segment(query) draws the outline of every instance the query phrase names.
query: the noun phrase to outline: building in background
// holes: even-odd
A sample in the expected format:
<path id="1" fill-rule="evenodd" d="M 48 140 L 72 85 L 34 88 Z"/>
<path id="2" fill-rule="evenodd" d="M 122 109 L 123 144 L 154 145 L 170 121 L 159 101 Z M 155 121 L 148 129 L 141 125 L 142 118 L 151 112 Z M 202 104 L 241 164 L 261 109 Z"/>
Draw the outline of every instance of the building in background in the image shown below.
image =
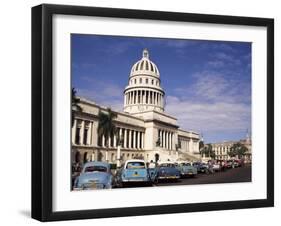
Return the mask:
<path id="1" fill-rule="evenodd" d="M 165 113 L 165 93 L 161 86 L 160 73 L 158 68 L 149 58 L 149 52 L 144 48 L 142 58 L 132 66 L 129 78 L 129 82 L 124 91 L 124 112 L 116 112 L 117 116 L 114 122 L 118 133 L 109 138 L 108 142 L 105 141 L 105 137 L 99 137 L 97 131 L 99 121 L 98 116 L 100 111 L 107 113 L 108 109 L 88 100 L 81 98 L 79 104 L 83 111 L 76 111 L 74 115 L 75 118 L 72 129 L 72 162 L 81 162 L 97 160 L 106 161 L 113 163 L 117 161 L 118 138 L 122 138 L 122 142 L 120 145 L 120 157 L 121 161 L 134 158 L 138 158 L 143 159 L 148 162 L 157 160 L 162 161 L 175 161 L 180 159 L 189 160 L 200 160 L 199 147 L 199 141 L 200 137 L 198 133 L 191 131 L 187 131 L 180 129 L 176 118 Z M 109 147 L 104 147 L 107 142 Z"/>
<path id="2" fill-rule="evenodd" d="M 239 143 L 243 145 L 248 149 L 244 156 L 245 162 L 251 162 L 252 156 L 252 147 L 251 140 L 248 133 L 247 132 L 246 138 L 238 141 L 229 141 L 214 143 L 210 144 L 212 145 L 212 149 L 215 153 L 215 159 L 218 160 L 228 160 L 232 158 L 233 157 L 230 157 L 228 153 L 229 153 L 230 149 L 235 143 Z"/>

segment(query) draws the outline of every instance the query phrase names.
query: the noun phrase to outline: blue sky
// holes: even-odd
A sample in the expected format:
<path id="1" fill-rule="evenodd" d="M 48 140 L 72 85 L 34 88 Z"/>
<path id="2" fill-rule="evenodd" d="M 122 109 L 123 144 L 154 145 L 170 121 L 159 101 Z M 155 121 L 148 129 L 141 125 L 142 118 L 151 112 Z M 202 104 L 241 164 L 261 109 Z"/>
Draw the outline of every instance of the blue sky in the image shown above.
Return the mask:
<path id="1" fill-rule="evenodd" d="M 72 63 L 72 86 L 76 88 L 77 95 L 91 100 L 101 105 L 110 107 L 115 110 L 122 111 L 123 105 L 123 91 L 128 82 L 129 75 L 132 65 L 142 57 L 142 51 L 145 47 L 149 50 L 150 58 L 158 67 L 160 72 L 161 84 L 166 93 L 166 105 L 165 112 L 176 117 L 181 128 L 202 133 L 205 142 L 216 142 L 230 140 L 238 140 L 244 138 L 247 130 L 251 131 L 251 43 L 195 40 L 187 40 L 109 36 L 72 34 L 71 39 Z"/>

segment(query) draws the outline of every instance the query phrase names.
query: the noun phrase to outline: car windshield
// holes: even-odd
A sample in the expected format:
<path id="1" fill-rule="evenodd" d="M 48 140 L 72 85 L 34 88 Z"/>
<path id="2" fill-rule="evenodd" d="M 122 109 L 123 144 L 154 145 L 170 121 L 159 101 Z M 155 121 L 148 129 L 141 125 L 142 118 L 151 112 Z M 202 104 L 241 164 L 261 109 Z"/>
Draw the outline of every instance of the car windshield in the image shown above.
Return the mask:
<path id="1" fill-rule="evenodd" d="M 170 163 L 164 163 L 160 164 L 160 167 L 174 167 L 174 164 Z"/>
<path id="2" fill-rule="evenodd" d="M 97 166 L 89 166 L 85 168 L 84 172 L 92 172 L 96 171 L 101 172 L 107 172 L 107 167 L 103 166 L 95 165 Z"/>
<path id="3" fill-rule="evenodd" d="M 191 164 L 189 163 L 182 163 L 179 165 L 184 166 L 191 166 Z"/>
<path id="4" fill-rule="evenodd" d="M 140 169 L 144 169 L 145 167 L 145 163 L 143 162 L 129 162 L 128 164 L 127 162 L 127 167 L 125 168 L 130 169 L 137 169 L 135 168 Z"/>

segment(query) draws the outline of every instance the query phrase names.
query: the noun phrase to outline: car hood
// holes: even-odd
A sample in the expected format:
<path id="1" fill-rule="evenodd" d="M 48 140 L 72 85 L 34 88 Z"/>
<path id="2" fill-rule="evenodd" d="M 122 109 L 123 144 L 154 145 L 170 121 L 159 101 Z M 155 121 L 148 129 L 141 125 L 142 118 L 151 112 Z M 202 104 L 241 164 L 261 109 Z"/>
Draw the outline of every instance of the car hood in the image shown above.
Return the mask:
<path id="1" fill-rule="evenodd" d="M 168 173 L 171 174 L 175 174 L 179 173 L 179 170 L 175 168 L 167 167 L 160 167 L 158 170 L 160 174 L 164 171 L 166 175 Z"/>

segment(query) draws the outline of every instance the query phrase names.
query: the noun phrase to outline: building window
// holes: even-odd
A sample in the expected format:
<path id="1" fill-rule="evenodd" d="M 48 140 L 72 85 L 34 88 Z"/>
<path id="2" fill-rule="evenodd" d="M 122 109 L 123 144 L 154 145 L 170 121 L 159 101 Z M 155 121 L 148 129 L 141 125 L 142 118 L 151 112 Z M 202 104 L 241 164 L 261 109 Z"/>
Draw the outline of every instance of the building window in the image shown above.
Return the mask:
<path id="1" fill-rule="evenodd" d="M 144 68 L 144 61 L 142 61 L 140 66 L 140 70 L 143 70 Z"/>
<path id="2" fill-rule="evenodd" d="M 151 71 L 154 72 L 154 69 L 152 63 L 150 61 Z"/>
<path id="3" fill-rule="evenodd" d="M 154 84 L 154 80 L 152 78 L 151 84 L 152 82 L 152 86 Z"/>
<path id="4" fill-rule="evenodd" d="M 76 129 L 75 142 L 75 144 L 79 144 L 80 142 L 80 129 L 78 126 Z"/>
<path id="5" fill-rule="evenodd" d="M 140 78 L 139 81 L 140 85 L 142 82 L 142 78 Z"/>
<path id="6" fill-rule="evenodd" d="M 136 84 L 136 79 L 134 79 L 134 83 Z"/>
<path id="7" fill-rule="evenodd" d="M 148 84 L 148 78 L 146 78 L 145 82 L 146 80 L 146 84 Z"/>

